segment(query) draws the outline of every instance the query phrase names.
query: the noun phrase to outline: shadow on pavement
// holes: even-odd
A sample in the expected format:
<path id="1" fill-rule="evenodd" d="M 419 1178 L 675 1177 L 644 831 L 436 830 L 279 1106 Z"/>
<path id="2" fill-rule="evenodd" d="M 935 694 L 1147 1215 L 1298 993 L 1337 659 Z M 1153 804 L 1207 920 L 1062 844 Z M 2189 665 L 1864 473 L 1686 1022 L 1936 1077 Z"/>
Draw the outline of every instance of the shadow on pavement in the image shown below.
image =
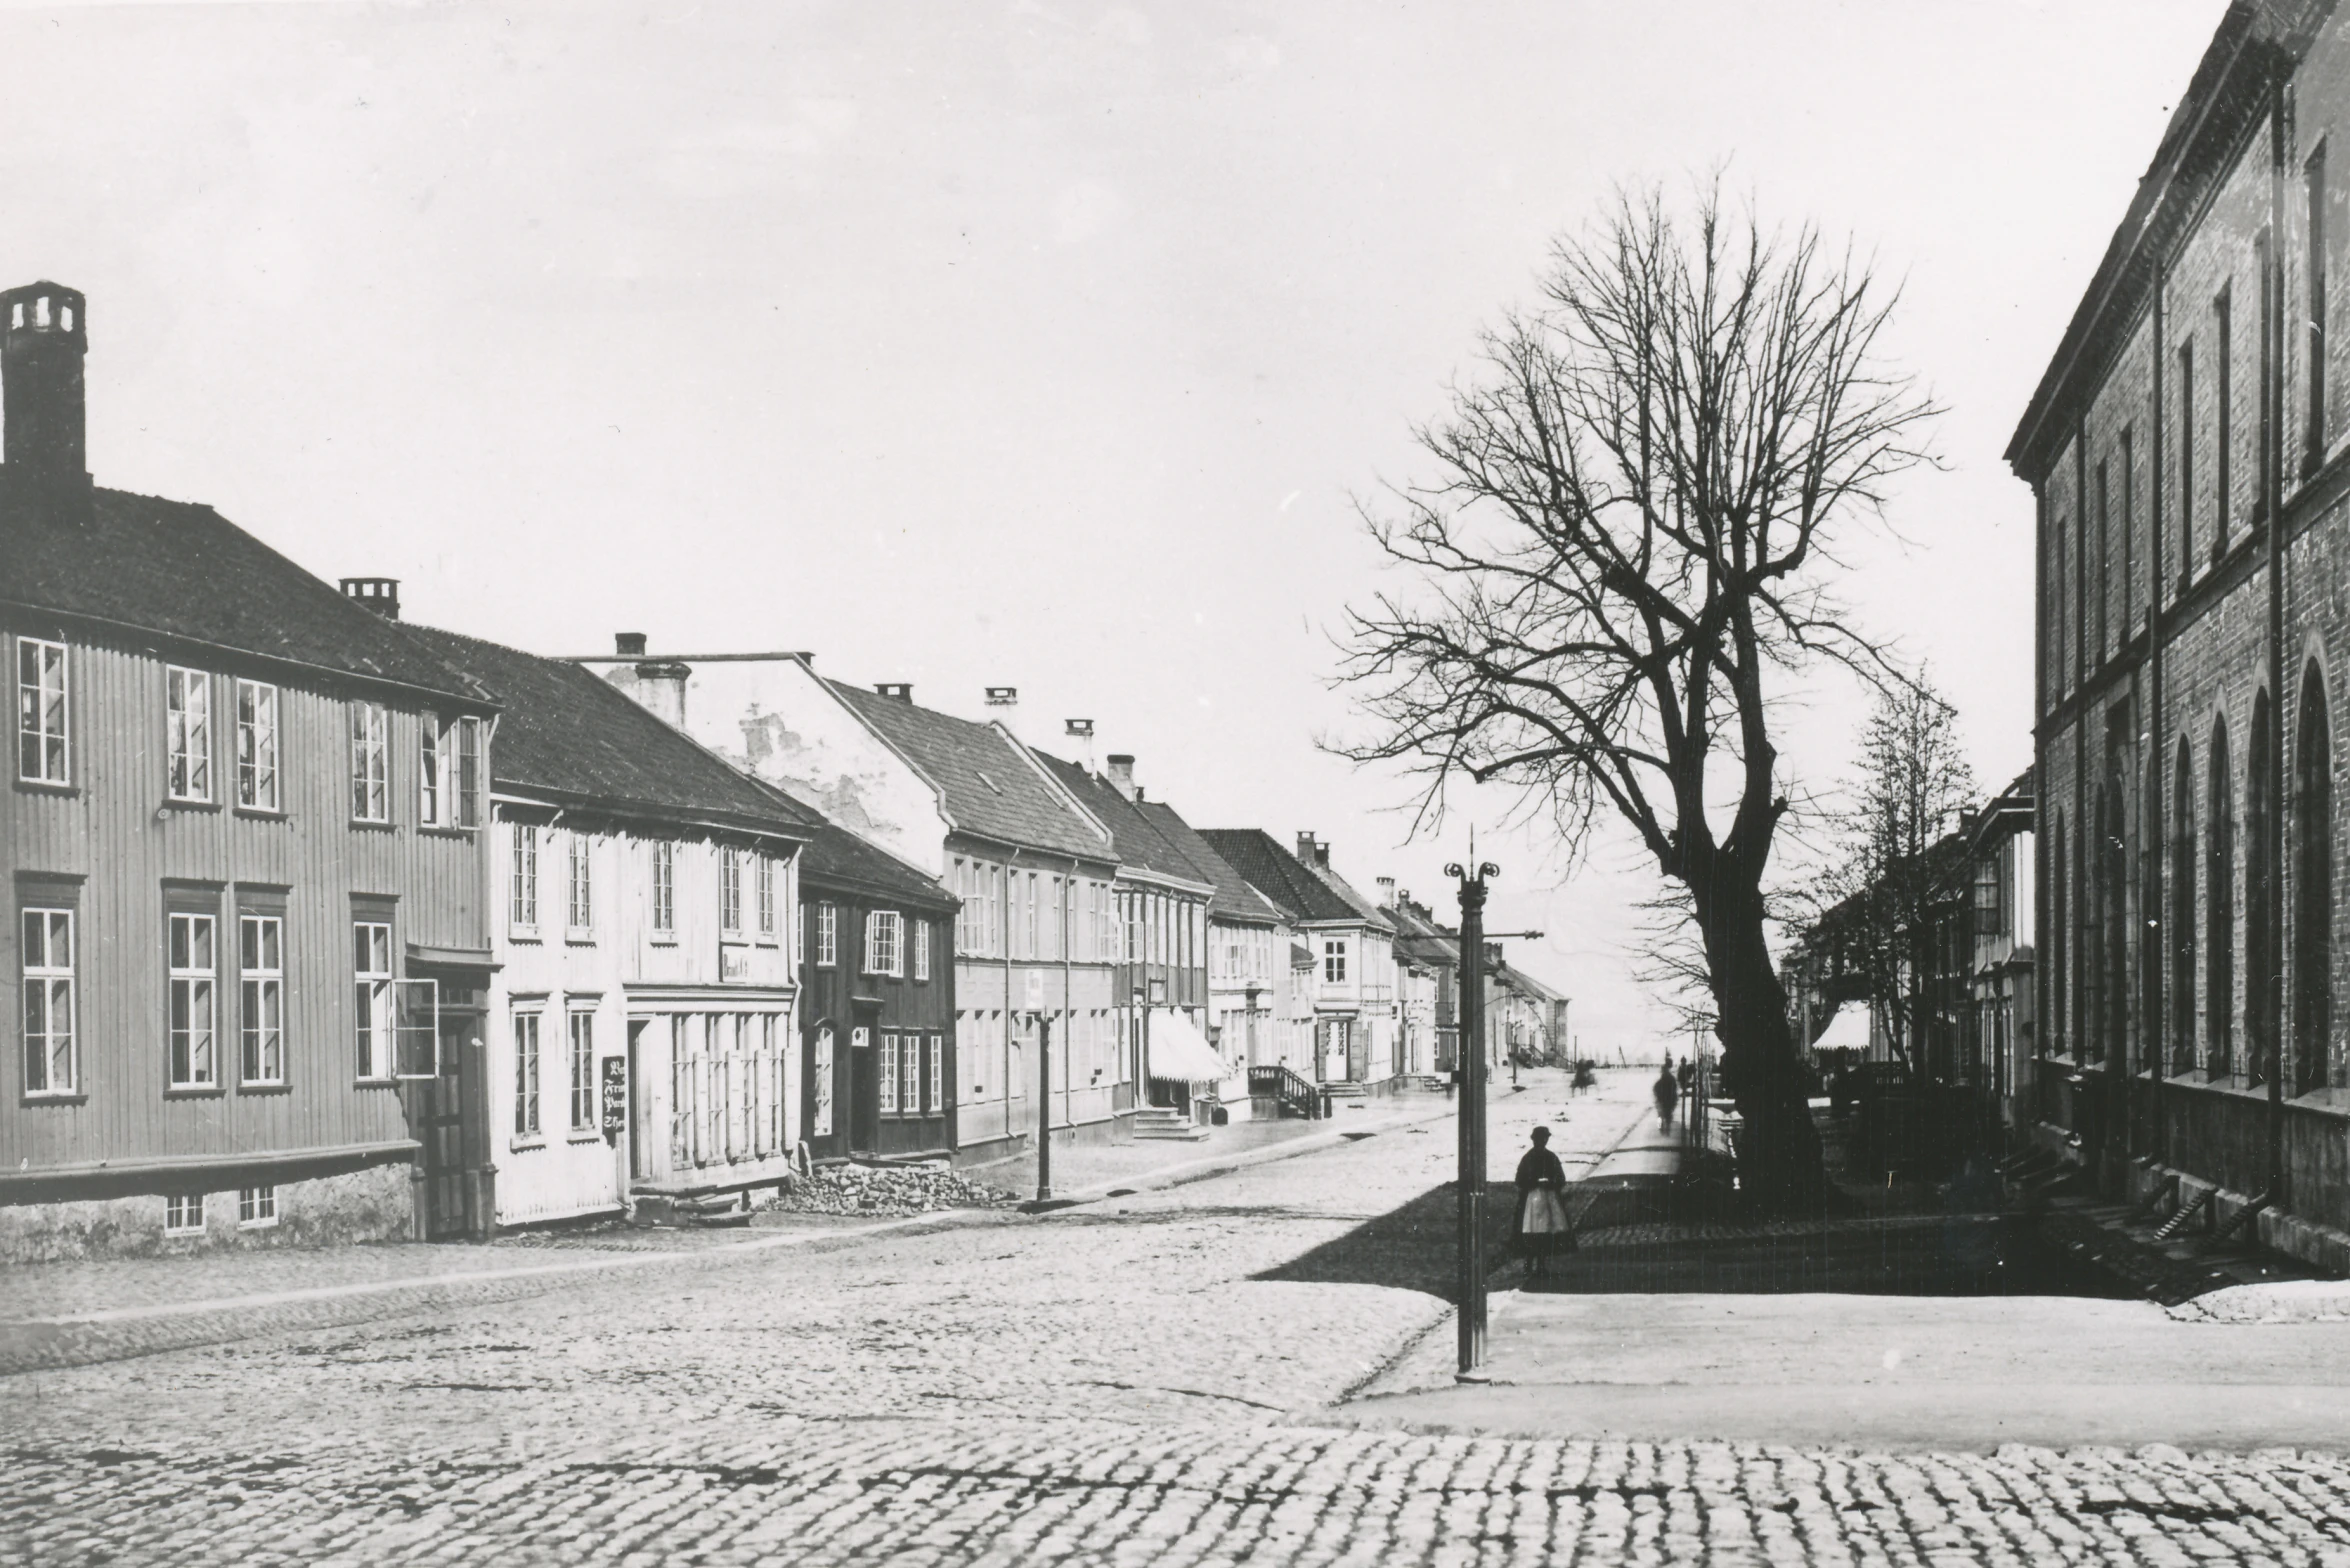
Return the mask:
<path id="1" fill-rule="evenodd" d="M 1452 1302 L 1456 1301 L 1457 1215 L 1455 1187 L 1444 1183 L 1277 1268 L 1251 1276 L 1262 1281 L 1374 1285 L 1419 1291 Z M 1506 1188 L 1484 1195 L 1488 1261 L 1497 1265 L 1508 1258 L 1516 1192 Z"/>

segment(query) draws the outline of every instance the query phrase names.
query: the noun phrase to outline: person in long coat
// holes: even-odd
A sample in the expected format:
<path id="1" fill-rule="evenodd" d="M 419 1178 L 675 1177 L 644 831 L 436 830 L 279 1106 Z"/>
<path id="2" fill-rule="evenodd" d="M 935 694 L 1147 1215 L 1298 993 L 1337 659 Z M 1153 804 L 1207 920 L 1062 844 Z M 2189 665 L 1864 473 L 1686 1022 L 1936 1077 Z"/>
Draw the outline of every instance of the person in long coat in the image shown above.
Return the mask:
<path id="1" fill-rule="evenodd" d="M 1573 1245 L 1563 1197 L 1566 1180 L 1562 1163 L 1548 1147 L 1550 1135 L 1548 1127 L 1535 1127 L 1531 1134 L 1532 1144 L 1517 1168 L 1515 1183 L 1519 1193 L 1514 1226 L 1517 1247 L 1526 1260 L 1528 1279 L 1543 1277 L 1550 1253 Z"/>

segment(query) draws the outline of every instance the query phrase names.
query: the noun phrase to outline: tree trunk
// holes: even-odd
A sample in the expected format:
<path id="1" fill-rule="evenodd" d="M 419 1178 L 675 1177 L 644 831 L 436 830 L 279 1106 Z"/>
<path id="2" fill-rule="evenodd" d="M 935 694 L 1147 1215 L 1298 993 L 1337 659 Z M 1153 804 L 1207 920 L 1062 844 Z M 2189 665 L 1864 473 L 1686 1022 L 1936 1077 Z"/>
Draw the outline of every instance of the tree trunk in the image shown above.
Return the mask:
<path id="1" fill-rule="evenodd" d="M 1788 1025 L 1786 994 L 1772 964 L 1764 936 L 1762 899 L 1755 887 L 1725 888 L 1717 884 L 1694 902 L 1704 939 L 1723 1055 L 1720 1082 L 1742 1118 L 1738 1163 L 1742 1189 L 1752 1201 L 1775 1213 L 1816 1207 L 1826 1188 L 1821 1146 L 1808 1104 L 1807 1083 L 1797 1043 Z"/>

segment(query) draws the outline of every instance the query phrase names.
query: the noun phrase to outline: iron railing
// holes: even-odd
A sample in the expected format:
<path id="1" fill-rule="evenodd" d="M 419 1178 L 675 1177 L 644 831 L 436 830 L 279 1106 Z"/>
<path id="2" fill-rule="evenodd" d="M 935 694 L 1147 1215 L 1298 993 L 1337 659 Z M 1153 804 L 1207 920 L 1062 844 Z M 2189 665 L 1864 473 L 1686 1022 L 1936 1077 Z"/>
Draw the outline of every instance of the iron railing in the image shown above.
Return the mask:
<path id="1" fill-rule="evenodd" d="M 1286 1065 L 1252 1065 L 1248 1070 L 1248 1086 L 1251 1097 L 1272 1097 L 1284 1108 L 1303 1118 L 1312 1119 L 1320 1115 L 1320 1091 L 1316 1086 Z"/>

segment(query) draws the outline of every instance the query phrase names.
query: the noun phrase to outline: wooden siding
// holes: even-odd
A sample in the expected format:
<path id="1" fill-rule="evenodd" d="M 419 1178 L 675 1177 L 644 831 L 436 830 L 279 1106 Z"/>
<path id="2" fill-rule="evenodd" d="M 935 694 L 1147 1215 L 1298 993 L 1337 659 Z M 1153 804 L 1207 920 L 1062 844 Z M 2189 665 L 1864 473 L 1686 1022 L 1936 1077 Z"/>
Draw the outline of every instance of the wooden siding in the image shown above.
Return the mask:
<path id="1" fill-rule="evenodd" d="M 782 840 L 755 845 L 749 836 L 594 819 L 500 799 L 493 839 L 497 867 L 496 975 L 487 1055 L 491 1144 L 497 1166 L 496 1219 L 502 1226 L 546 1221 L 619 1208 L 632 1186 L 674 1188 L 781 1180 L 794 1131 L 780 1141 L 763 1134 L 778 1089 L 797 1085 L 800 1070 L 791 945 L 798 846 Z M 734 1129 L 733 1147 L 688 1128 L 686 1161 L 671 1159 L 673 1019 L 686 1019 L 690 1082 L 709 1072 L 706 1019 L 721 1019 L 721 1060 L 738 1073 L 733 1019 L 748 1015 L 754 1059 L 764 1043 L 764 1019 L 773 1016 L 780 1070 L 775 1083 L 757 1083 L 754 1126 Z M 755 865 L 745 860 L 740 942 L 721 930 L 721 854 L 730 847 L 775 858 L 776 930 L 759 934 Z M 539 827 L 537 928 L 526 932 L 511 923 L 510 876 L 513 836 L 520 823 Z M 592 1015 L 595 1109 L 588 1128 L 570 1126 L 569 1019 L 574 1011 Z M 539 1114 L 536 1134 L 517 1130 L 517 1013 L 539 1014 Z M 610 1140 L 601 1131 L 601 1076 L 615 1058 L 633 1064 L 629 1130 Z M 583 937 L 566 930 L 569 848 L 575 834 L 590 847 L 591 925 Z M 674 845 L 673 929 L 658 933 L 652 924 L 655 844 Z M 780 1124 L 797 1127 L 796 1098 L 786 1091 Z M 734 979 L 724 978 L 727 953 L 740 955 Z M 643 1170 L 631 1177 L 632 1144 Z M 727 1102 L 739 1123 L 739 1095 Z"/>
<path id="2" fill-rule="evenodd" d="M 955 1025 L 956 965 L 952 955 L 953 914 L 905 907 L 810 881 L 803 887 L 800 917 L 810 938 L 799 951 L 808 959 L 802 970 L 802 1087 L 798 1128 L 816 1159 L 854 1154 L 948 1153 L 957 1147 L 961 1075 Z M 877 1043 L 882 1034 L 938 1036 L 944 1053 L 941 1082 L 948 1103 L 939 1114 L 868 1111 L 876 1133 L 870 1148 L 853 1147 L 858 1114 L 856 1064 L 852 1057 L 851 1030 L 866 1026 Z M 863 974 L 866 916 L 875 909 L 896 910 L 909 931 L 916 920 L 929 922 L 929 979 L 914 980 L 910 953 L 904 955 L 901 976 Z M 833 1031 L 832 1133 L 821 1137 L 814 1132 L 816 1031 L 828 1025 Z M 837 910 L 837 962 L 825 967 L 814 963 L 815 906 L 829 902 Z"/>
<path id="3" fill-rule="evenodd" d="M 357 1081 L 352 902 L 358 894 L 391 906 L 395 956 L 410 943 L 445 949 L 487 950 L 481 834 L 419 828 L 418 711 L 389 707 L 389 826 L 353 825 L 349 810 L 348 704 L 340 695 L 279 684 L 280 814 L 239 812 L 234 803 L 234 675 L 270 679 L 263 671 L 210 664 L 212 807 L 168 802 L 165 775 L 165 666 L 198 662 L 141 648 L 69 639 L 71 787 L 63 792 L 15 782 L 14 734 L 0 804 L 0 869 L 9 879 L 12 906 L 0 936 L 0 975 L 12 1020 L 21 1020 L 20 888 L 27 878 L 78 878 L 77 969 L 79 1101 L 26 1100 L 21 1025 L 12 1021 L 0 1081 L 8 1166 L 29 1172 L 90 1164 L 247 1155 L 380 1144 L 412 1136 L 396 1089 Z M 166 884 L 217 914 L 216 1092 L 166 1094 Z M 283 897 L 286 1088 L 242 1089 L 237 1082 L 236 918 L 241 887 Z M 8 638 L 8 682 L 15 679 L 14 637 Z"/>

